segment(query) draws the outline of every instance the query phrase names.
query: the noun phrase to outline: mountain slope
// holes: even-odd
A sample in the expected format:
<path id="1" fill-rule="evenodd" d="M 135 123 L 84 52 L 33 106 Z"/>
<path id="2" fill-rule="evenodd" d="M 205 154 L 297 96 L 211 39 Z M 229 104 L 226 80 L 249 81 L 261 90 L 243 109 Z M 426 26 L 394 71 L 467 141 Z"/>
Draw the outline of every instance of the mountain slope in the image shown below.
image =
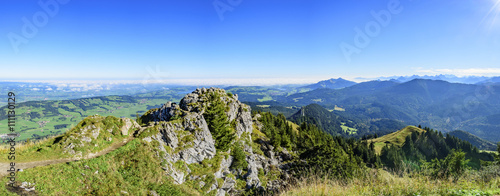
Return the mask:
<path id="1" fill-rule="evenodd" d="M 488 141 L 495 143 L 500 142 L 500 132 L 499 134 L 500 126 L 500 114 L 495 114 L 493 115 L 484 116 L 480 116 L 461 122 L 457 127 L 457 129 L 462 130 L 466 130 L 472 134 L 481 138 Z"/>
<path id="2" fill-rule="evenodd" d="M 497 145 L 496 145 L 490 141 L 484 140 L 472 134 L 465 131 L 460 130 L 456 130 L 456 131 L 449 132 L 448 134 L 454 136 L 458 138 L 469 142 L 476 147 L 481 150 L 495 151 L 497 149 Z"/>
<path id="3" fill-rule="evenodd" d="M 339 117 L 317 104 L 311 104 L 301 108 L 300 110 L 289 118 L 292 121 L 298 124 L 305 122 L 310 124 L 314 124 L 327 133 L 333 135 L 344 134 L 348 133 L 343 131 L 341 125 L 343 125 Z"/>
<path id="4" fill-rule="evenodd" d="M 335 111 L 331 112 L 317 104 L 311 104 L 301 108 L 300 110 L 289 118 L 292 121 L 298 124 L 305 122 L 310 124 L 314 124 L 327 133 L 331 135 L 338 135 L 360 137 L 369 134 L 374 134 L 383 135 L 404 128 L 406 125 L 400 121 L 388 119 L 376 119 L 368 120 L 352 115 L 347 115 L 342 111 Z"/>

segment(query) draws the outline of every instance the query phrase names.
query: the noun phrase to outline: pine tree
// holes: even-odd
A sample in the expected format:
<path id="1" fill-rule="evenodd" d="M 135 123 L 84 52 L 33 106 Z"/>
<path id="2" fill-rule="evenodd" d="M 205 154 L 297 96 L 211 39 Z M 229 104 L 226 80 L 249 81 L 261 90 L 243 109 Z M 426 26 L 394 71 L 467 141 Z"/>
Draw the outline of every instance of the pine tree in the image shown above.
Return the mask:
<path id="1" fill-rule="evenodd" d="M 210 131 L 215 142 L 215 147 L 220 150 L 225 151 L 229 150 L 229 145 L 235 137 L 234 131 L 230 128 L 230 124 L 225 113 L 225 105 L 220 98 L 219 94 L 213 93 L 209 96 L 209 102 L 210 104 L 203 115 L 208 125 Z"/>

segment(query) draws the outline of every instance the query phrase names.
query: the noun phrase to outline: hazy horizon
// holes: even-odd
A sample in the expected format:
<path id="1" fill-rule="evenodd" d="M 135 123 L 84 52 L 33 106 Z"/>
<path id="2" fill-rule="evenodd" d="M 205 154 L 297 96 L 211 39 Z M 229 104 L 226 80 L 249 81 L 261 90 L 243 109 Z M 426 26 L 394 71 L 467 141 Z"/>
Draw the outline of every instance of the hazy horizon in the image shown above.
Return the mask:
<path id="1" fill-rule="evenodd" d="M 370 78 L 357 77 L 353 78 L 341 77 L 319 78 L 178 78 L 174 79 L 168 78 L 155 78 L 151 76 L 140 79 L 125 79 L 101 78 L 97 79 L 93 78 L 69 79 L 67 78 L 61 79 L 6 79 L 0 80 L 0 82 L 15 82 L 38 83 L 61 84 L 69 83 L 78 84 L 157 84 L 174 85 L 185 86 L 208 85 L 214 85 L 229 86 L 233 85 L 240 86 L 262 86 L 285 85 L 302 85 L 313 84 L 322 81 L 333 79 L 338 79 L 340 78 L 358 83 L 376 80 L 388 80 L 400 77 L 407 77 L 407 78 L 415 76 L 420 77 L 435 77 L 439 76 L 452 77 L 456 77 L 460 79 L 487 77 L 486 78 L 496 77 L 500 77 L 500 76 L 458 76 L 451 74 L 442 74 L 440 75 L 426 75 L 382 76 Z"/>

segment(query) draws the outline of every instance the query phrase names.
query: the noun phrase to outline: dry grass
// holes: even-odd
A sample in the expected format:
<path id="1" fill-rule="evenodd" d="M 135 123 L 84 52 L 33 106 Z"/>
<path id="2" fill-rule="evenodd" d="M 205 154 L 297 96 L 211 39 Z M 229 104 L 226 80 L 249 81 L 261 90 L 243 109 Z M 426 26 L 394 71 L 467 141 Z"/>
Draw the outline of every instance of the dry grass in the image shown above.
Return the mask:
<path id="1" fill-rule="evenodd" d="M 491 195 L 500 194 L 500 177 L 488 182 L 480 181 L 471 174 L 456 182 L 449 180 L 434 180 L 426 176 L 418 174 L 413 176 L 405 175 L 400 176 L 392 174 L 386 171 L 380 169 L 378 170 L 369 170 L 359 175 L 360 177 L 349 180 L 333 180 L 325 178 L 320 178 L 316 176 L 305 178 L 296 186 L 281 194 L 285 196 L 314 195 L 405 195 Z"/>

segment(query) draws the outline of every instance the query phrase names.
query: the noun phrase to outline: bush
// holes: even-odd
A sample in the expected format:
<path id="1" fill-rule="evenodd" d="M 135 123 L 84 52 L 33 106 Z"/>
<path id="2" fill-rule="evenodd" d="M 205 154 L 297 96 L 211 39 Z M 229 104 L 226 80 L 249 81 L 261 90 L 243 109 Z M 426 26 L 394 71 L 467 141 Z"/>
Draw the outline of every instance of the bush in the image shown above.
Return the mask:
<path id="1" fill-rule="evenodd" d="M 439 160 L 437 158 L 432 160 L 432 162 L 428 162 L 422 161 L 424 170 L 426 170 L 431 177 L 435 178 L 448 179 L 449 177 L 453 177 L 453 180 L 456 181 L 462 176 L 469 167 L 467 165 L 469 161 L 468 159 L 465 159 L 465 152 L 452 150 L 452 151 L 448 156 L 443 159 Z"/>
<path id="2" fill-rule="evenodd" d="M 246 160 L 246 155 L 242 148 L 239 146 L 235 146 L 232 150 L 231 154 L 234 158 L 233 162 L 231 166 L 232 169 L 246 169 L 248 165 L 248 163 Z"/>

